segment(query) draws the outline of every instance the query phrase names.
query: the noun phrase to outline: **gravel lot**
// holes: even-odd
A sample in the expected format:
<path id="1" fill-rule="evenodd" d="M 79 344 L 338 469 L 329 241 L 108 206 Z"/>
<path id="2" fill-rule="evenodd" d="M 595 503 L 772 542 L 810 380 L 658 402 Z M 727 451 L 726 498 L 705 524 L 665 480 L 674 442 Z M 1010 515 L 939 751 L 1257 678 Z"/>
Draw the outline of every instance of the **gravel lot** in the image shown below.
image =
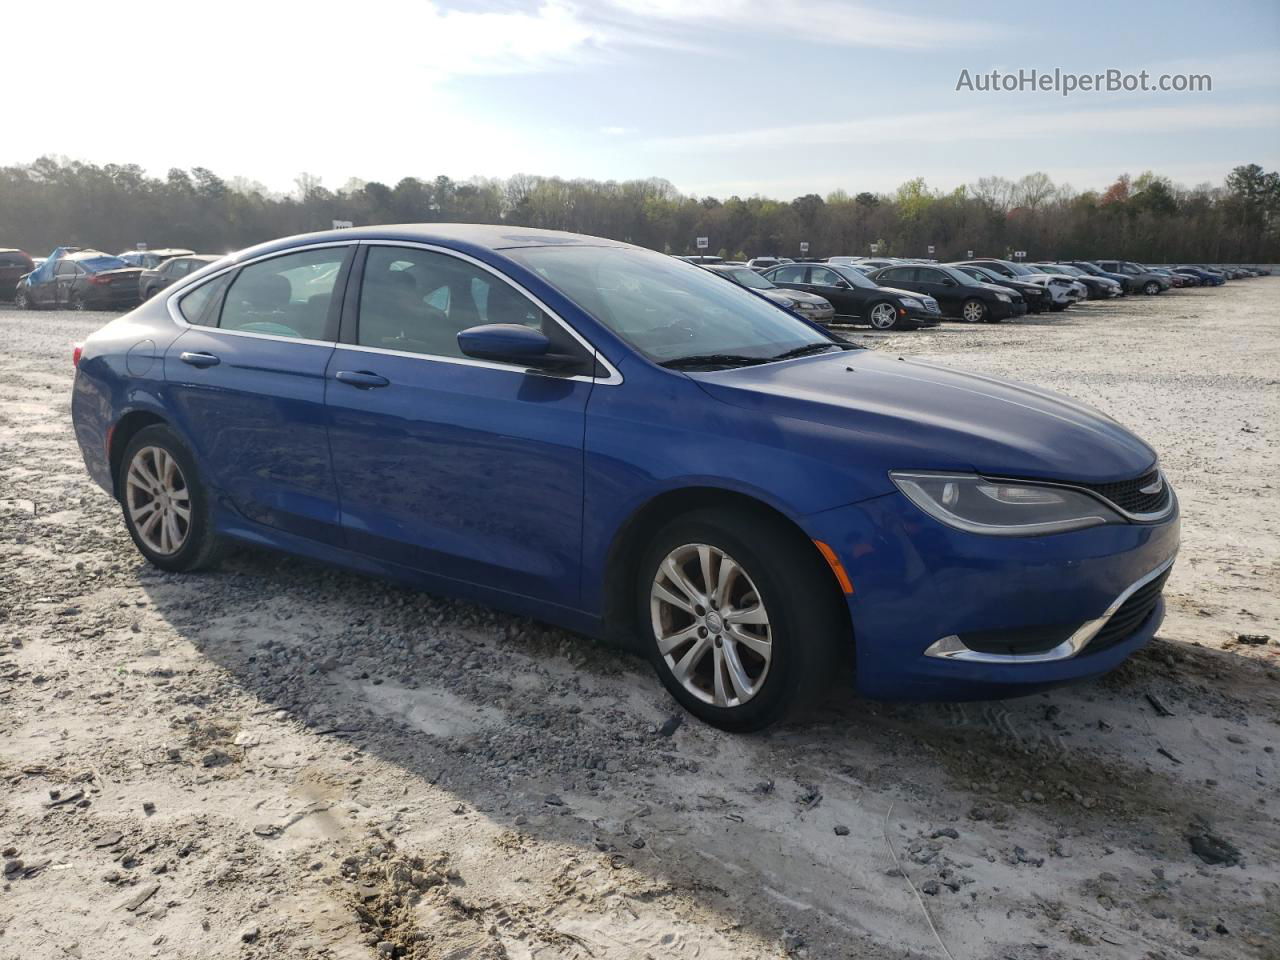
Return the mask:
<path id="1" fill-rule="evenodd" d="M 0 842 L 0 958 L 139 957 L 685 958 L 824 957 L 981 960 L 1280 957 L 1280 530 L 1277 526 L 1280 402 L 1280 277 L 1078 308 L 1025 323 L 896 335 L 850 334 L 880 348 L 1043 384 L 1100 406 L 1154 443 L 1183 501 L 1184 548 L 1167 591 L 1171 609 L 1160 639 L 1104 681 L 1016 701 L 960 705 L 881 705 L 838 694 L 811 723 L 739 738 L 682 719 L 644 663 L 536 623 L 277 556 L 239 551 L 213 573 L 172 577 L 145 566 L 127 538 L 116 505 L 87 479 L 69 425 L 70 346 L 108 315 L 0 311 Z"/>

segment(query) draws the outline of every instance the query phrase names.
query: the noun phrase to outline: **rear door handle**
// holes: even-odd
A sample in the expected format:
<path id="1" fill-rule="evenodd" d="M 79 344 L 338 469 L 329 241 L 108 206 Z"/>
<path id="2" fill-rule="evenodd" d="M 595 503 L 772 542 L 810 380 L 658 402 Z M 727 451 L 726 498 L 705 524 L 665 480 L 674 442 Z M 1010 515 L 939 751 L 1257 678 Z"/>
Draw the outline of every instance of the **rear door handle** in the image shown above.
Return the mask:
<path id="1" fill-rule="evenodd" d="M 336 372 L 335 377 L 338 381 L 363 389 L 376 388 L 388 386 L 390 382 L 388 378 L 368 371 L 351 371 L 341 370 Z"/>
<path id="2" fill-rule="evenodd" d="M 220 364 L 220 358 L 214 355 L 203 352 L 181 352 L 180 357 L 181 361 L 190 365 L 201 368 L 214 366 Z"/>

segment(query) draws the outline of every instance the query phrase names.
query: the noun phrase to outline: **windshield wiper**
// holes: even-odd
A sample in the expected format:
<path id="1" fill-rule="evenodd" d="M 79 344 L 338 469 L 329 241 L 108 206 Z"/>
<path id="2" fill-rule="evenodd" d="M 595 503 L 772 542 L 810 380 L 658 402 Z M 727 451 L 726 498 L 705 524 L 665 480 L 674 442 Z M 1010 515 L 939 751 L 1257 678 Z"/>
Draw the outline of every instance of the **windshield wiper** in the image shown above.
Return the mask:
<path id="1" fill-rule="evenodd" d="M 832 342 L 820 342 L 807 344 L 784 352 L 769 359 L 774 360 L 780 360 L 794 358 L 812 354 L 832 348 L 847 349 L 848 347 Z"/>
<path id="2" fill-rule="evenodd" d="M 682 369 L 688 367 L 711 366 L 741 366 L 758 364 L 768 362 L 775 358 L 750 356 L 733 354 L 703 354 L 675 358 L 661 362 L 660 366 L 671 369 Z"/>

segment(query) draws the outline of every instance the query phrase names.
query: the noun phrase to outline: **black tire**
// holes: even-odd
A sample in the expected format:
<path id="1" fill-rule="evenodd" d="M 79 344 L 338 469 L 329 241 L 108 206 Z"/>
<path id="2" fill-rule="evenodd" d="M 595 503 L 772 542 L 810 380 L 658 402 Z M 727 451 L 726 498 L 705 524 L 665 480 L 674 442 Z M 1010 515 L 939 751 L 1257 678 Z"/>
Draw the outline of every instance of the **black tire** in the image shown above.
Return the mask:
<path id="1" fill-rule="evenodd" d="M 129 442 L 121 459 L 116 488 L 127 528 L 137 548 L 150 563 L 163 570 L 174 572 L 187 572 L 213 566 L 221 554 L 223 545 L 213 526 L 210 502 L 193 458 L 185 445 L 169 427 L 159 424 L 142 428 Z M 128 477 L 130 468 L 139 452 L 149 447 L 162 449 L 176 461 L 189 498 L 190 517 L 181 547 L 170 554 L 159 553 L 144 540 L 135 523 L 130 511 Z"/>
<path id="2" fill-rule="evenodd" d="M 985 322 L 990 318 L 990 310 L 986 303 L 976 298 L 971 298 L 964 301 L 961 307 L 960 318 L 966 322 L 972 323 Z"/>
<path id="3" fill-rule="evenodd" d="M 88 304 L 83 295 L 77 292 L 72 294 L 69 303 L 69 308 L 74 311 L 83 312 L 90 309 Z"/>
<path id="4" fill-rule="evenodd" d="M 1144 284 L 1143 291 L 1145 295 L 1152 296 L 1159 294 L 1161 291 L 1160 285 L 1155 281 L 1148 281 Z"/>
<path id="5" fill-rule="evenodd" d="M 28 293 L 21 286 L 15 289 L 13 302 L 16 309 L 31 310 L 35 310 L 35 305 L 31 300 Z"/>
<path id="6" fill-rule="evenodd" d="M 688 513 L 663 525 L 643 552 L 635 591 L 641 646 L 667 690 L 688 711 L 709 724 L 731 732 L 746 732 L 761 729 L 819 704 L 838 669 L 842 653 L 851 650 L 852 639 L 834 575 L 811 542 L 779 517 L 739 508 L 705 508 Z M 771 657 L 756 694 L 741 704 L 723 707 L 699 698 L 681 683 L 659 650 L 651 608 L 651 592 L 662 562 L 674 551 L 691 544 L 709 544 L 731 557 L 754 585 L 769 617 Z M 682 655 L 688 648 L 677 648 L 673 655 Z"/>

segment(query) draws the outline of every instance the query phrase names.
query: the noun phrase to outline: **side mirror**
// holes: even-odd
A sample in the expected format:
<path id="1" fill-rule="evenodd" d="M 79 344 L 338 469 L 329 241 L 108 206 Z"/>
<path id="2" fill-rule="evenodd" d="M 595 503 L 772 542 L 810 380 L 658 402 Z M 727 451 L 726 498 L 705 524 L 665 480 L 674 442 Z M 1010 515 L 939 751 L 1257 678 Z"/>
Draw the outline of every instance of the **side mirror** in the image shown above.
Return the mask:
<path id="1" fill-rule="evenodd" d="M 839 279 L 834 286 L 838 289 L 846 290 L 851 289 L 851 284 L 847 281 L 843 279 Z"/>
<path id="2" fill-rule="evenodd" d="M 459 347 L 465 355 L 477 359 L 506 363 L 530 368 L 547 369 L 561 368 L 579 364 L 579 358 L 553 352 L 550 340 L 538 330 L 519 324 L 485 324 L 466 329 L 456 334 Z"/>
<path id="3" fill-rule="evenodd" d="M 956 280 L 951 277 L 944 277 L 941 282 L 944 286 L 954 287 L 958 285 Z"/>

